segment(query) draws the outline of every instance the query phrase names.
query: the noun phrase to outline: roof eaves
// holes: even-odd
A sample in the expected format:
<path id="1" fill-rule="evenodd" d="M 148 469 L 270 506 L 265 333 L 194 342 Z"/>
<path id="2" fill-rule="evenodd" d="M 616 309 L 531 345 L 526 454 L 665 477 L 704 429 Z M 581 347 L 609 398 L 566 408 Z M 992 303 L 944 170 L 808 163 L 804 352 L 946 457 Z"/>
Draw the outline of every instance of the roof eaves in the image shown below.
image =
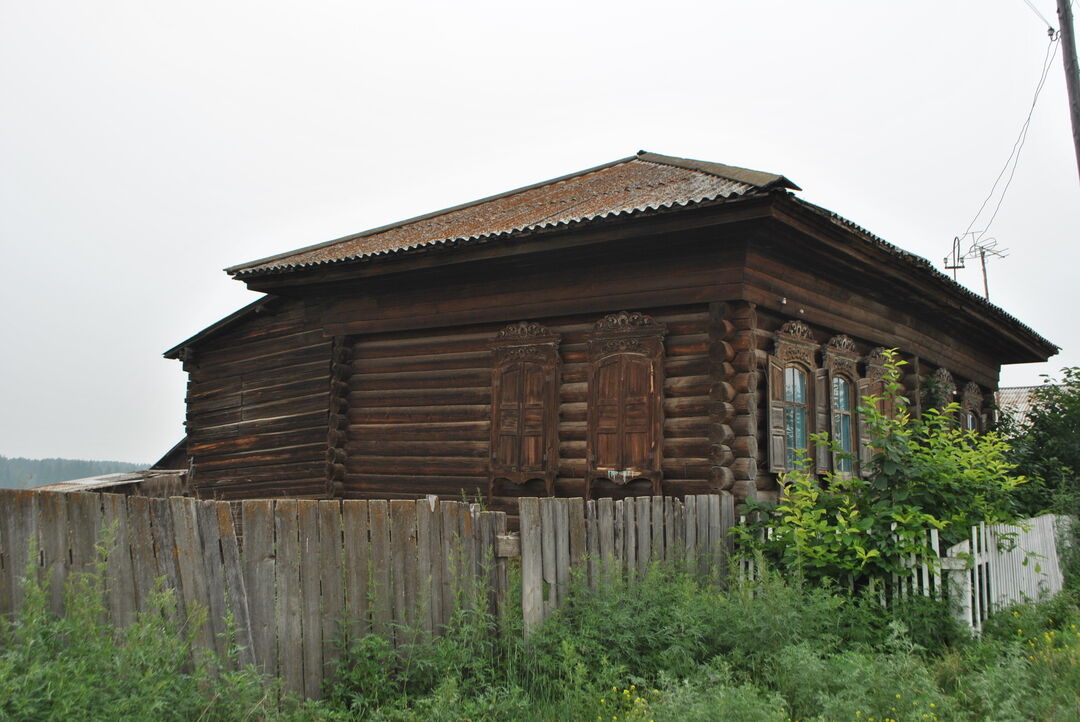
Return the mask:
<path id="1" fill-rule="evenodd" d="M 316 267 L 350 263 L 369 262 L 377 257 L 393 256 L 425 252 L 442 248 L 454 248 L 462 245 L 515 239 L 535 233 L 557 231 L 581 225 L 616 221 L 626 218 L 660 214 L 693 207 L 704 207 L 759 197 L 766 193 L 762 190 L 716 196 L 698 201 L 678 202 L 617 211 L 589 217 L 551 223 L 535 224 L 500 232 L 431 241 L 400 248 L 384 249 L 337 258 L 297 264 L 288 264 L 261 269 L 242 271 L 237 274 L 246 278 L 300 271 Z M 299 251 L 287 255 L 295 255 Z"/>
<path id="2" fill-rule="evenodd" d="M 202 341 L 217 332 L 249 316 L 260 312 L 267 305 L 273 301 L 275 297 L 268 295 L 262 297 L 214 323 L 163 353 L 164 358 L 171 359 L 177 359 L 183 349 Z"/>
<path id="3" fill-rule="evenodd" d="M 953 280 L 933 266 L 931 262 L 921 256 L 908 252 L 834 212 L 791 195 L 791 201 L 804 208 L 861 237 L 866 241 L 890 253 L 909 265 L 929 274 L 941 285 L 951 291 L 959 293 L 988 311 L 1025 332 L 1038 344 L 1044 346 L 1050 357 L 1060 351 L 1060 347 L 1042 336 L 1029 326 L 981 296 Z"/>

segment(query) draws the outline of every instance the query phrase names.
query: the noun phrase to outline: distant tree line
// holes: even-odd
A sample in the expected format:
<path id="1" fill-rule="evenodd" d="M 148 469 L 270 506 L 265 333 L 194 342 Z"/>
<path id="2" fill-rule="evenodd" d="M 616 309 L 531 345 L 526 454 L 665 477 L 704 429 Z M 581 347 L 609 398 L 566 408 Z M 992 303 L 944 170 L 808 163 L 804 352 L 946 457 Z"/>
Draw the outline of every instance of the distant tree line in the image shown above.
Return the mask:
<path id="1" fill-rule="evenodd" d="M 25 488 L 64 481 L 148 468 L 149 464 L 112 461 L 80 460 L 56 458 L 41 459 L 11 458 L 0 455 L 0 488 Z"/>

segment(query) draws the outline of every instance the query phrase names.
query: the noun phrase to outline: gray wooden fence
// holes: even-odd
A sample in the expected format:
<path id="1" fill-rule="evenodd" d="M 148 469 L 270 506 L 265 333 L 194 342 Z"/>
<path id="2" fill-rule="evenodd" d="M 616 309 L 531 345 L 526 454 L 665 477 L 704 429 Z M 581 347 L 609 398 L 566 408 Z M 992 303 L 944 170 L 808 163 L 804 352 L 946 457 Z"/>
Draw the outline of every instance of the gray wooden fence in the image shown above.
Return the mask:
<path id="1" fill-rule="evenodd" d="M 634 497 L 621 500 L 606 498 L 588 501 L 578 498 L 524 498 L 520 500 L 522 611 L 526 635 L 534 630 L 567 599 L 572 578 L 577 575 L 581 582 L 595 588 L 615 578 L 631 580 L 647 573 L 654 562 L 666 562 L 719 581 L 728 571 L 733 542 L 729 532 L 735 521 L 733 497 L 726 493 L 719 495 L 686 496 L 683 500 L 671 497 Z"/>
<path id="2" fill-rule="evenodd" d="M 505 557 L 496 557 L 497 539 L 507 531 L 505 513 L 483 511 L 476 505 L 433 500 L 367 501 L 255 500 L 240 504 L 175 497 L 167 499 L 92 493 L 52 493 L 0 490 L 0 615 L 19 611 L 24 603 L 21 579 L 29 572 L 49 581 L 49 609 L 62 615 L 64 582 L 73 574 L 93 571 L 98 558 L 95 547 L 106 529 L 112 530 L 113 545 L 105 561 L 106 602 L 111 622 L 123 627 L 147 609 L 156 579 L 175 591 L 180 611 L 207 609 L 206 623 L 195 631 L 199 645 L 225 655 L 231 631 L 239 664 L 254 664 L 283 679 L 286 689 L 315 698 L 338 657 L 336 643 L 343 629 L 354 638 L 372 631 L 401 644 L 412 634 L 437 632 L 459 605 L 486 605 L 499 614 L 504 607 L 508 587 Z M 242 520 L 242 540 L 234 521 Z"/>

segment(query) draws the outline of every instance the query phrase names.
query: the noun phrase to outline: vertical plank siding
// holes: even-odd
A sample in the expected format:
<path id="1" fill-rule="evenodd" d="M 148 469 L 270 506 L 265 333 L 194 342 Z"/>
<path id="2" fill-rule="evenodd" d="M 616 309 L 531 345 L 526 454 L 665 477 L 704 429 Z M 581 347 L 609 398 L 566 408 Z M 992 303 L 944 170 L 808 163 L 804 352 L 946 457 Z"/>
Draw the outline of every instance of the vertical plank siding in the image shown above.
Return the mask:
<path id="1" fill-rule="evenodd" d="M 232 503 L 175 497 L 167 500 L 94 493 L 38 493 L 19 490 L 0 490 L 0 615 L 17 613 L 24 603 L 22 580 L 28 573 L 63 590 L 63 580 L 95 568 L 94 546 L 101 538 L 111 542 L 104 559 L 106 605 L 110 621 L 120 627 L 131 623 L 140 612 L 158 612 L 152 593 L 159 581 L 174 592 L 181 616 L 205 609 L 204 622 L 195 630 L 196 646 L 218 652 L 224 664 L 254 665 L 283 680 L 285 689 L 318 699 L 325 679 L 334 674 L 342 635 L 354 641 L 373 630 L 401 644 L 416 635 L 440 632 L 458 604 L 468 604 L 504 616 L 509 586 L 506 558 L 497 555 L 498 537 L 506 538 L 506 514 L 459 502 L 441 502 L 436 499 L 381 501 L 247 500 L 239 504 L 244 538 L 239 536 Z M 54 596 L 50 587 L 49 610 L 62 614 L 63 595 Z"/>
<path id="2" fill-rule="evenodd" d="M 708 496 L 689 495 L 683 499 L 668 497 L 634 497 L 618 500 L 603 498 L 584 503 L 578 498 L 521 498 L 520 527 L 523 625 L 526 635 L 537 629 L 567 598 L 568 581 L 573 578 L 594 589 L 620 579 L 631 580 L 643 577 L 657 564 L 671 565 L 697 573 L 716 584 L 723 581 L 729 558 L 729 533 L 735 519 L 733 495 L 728 493 Z"/>
<path id="3" fill-rule="evenodd" d="M 508 557 L 520 557 L 523 628 L 529 634 L 569 598 L 573 581 L 595 589 L 619 579 L 630 582 L 648 576 L 659 563 L 690 571 L 711 584 L 723 584 L 733 549 L 730 531 L 735 522 L 733 494 L 583 500 L 579 498 L 520 498 L 520 538 L 506 535 L 507 515 L 466 503 L 428 498 L 413 500 L 249 500 L 240 504 L 175 497 L 167 500 L 92 493 L 52 493 L 0 489 L 0 615 L 16 614 L 24 603 L 22 581 L 26 575 L 57 585 L 100 564 L 91 551 L 99 539 L 112 544 L 102 548 L 107 613 L 112 623 L 123 627 L 144 612 L 157 613 L 153 591 L 159 580 L 175 592 L 180 618 L 205 609 L 205 619 L 194 632 L 197 646 L 219 652 L 223 664 L 253 665 L 282 679 L 285 689 L 317 699 L 339 657 L 339 646 L 373 632 L 400 644 L 441 630 L 457 607 L 483 608 L 502 618 L 508 609 Z M 1063 583 L 1054 534 L 1061 518 L 1048 515 L 1029 521 L 1030 528 L 974 526 L 971 539 L 944 552 L 936 566 L 913 557 L 912 574 L 896 582 L 889 593 L 894 598 L 947 591 L 959 601 L 963 620 L 978 630 L 988 614 L 1006 604 L 1056 593 Z M 63 598 L 50 593 L 46 601 L 53 612 L 62 613 Z M 1002 535 L 1014 535 L 1015 546 L 997 545 Z M 234 506 L 240 507 L 243 539 L 234 520 Z M 938 540 L 932 533 L 926 543 L 937 557 Z"/>

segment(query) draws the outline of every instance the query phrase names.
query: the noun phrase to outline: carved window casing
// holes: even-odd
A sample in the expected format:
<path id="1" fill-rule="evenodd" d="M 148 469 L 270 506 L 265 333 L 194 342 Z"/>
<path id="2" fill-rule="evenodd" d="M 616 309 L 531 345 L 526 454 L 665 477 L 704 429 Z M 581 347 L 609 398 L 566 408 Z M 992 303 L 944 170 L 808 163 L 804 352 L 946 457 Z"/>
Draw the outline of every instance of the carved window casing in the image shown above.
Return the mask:
<path id="1" fill-rule="evenodd" d="M 586 498 L 591 497 L 592 484 L 600 478 L 621 486 L 638 479 L 650 480 L 654 494 L 661 494 L 661 462 L 663 407 L 663 367 L 665 326 L 645 314 L 623 312 L 609 315 L 598 321 L 588 339 L 589 357 Z"/>
<path id="2" fill-rule="evenodd" d="M 536 480 L 543 480 L 547 494 L 551 496 L 558 466 L 557 418 L 558 414 L 559 359 L 558 348 L 560 337 L 537 323 L 522 322 L 505 327 L 491 343 L 492 355 L 492 417 L 489 468 L 489 496 L 494 496 L 497 481 L 503 480 L 519 485 Z"/>
<path id="3" fill-rule="evenodd" d="M 985 431 L 987 427 L 987 420 L 983 411 L 984 399 L 981 388 L 974 382 L 969 382 L 964 386 L 961 396 L 962 419 L 963 428 L 974 431 L 981 432 Z"/>
<path id="4" fill-rule="evenodd" d="M 858 353 L 853 339 L 845 335 L 838 335 L 831 338 L 823 349 L 824 364 L 829 392 L 822 402 L 827 405 L 826 416 L 830 437 L 844 453 L 838 454 L 825 447 L 819 447 L 818 470 L 831 468 L 835 473 L 852 474 L 861 451 L 861 440 L 865 435 L 858 410 L 859 404 L 860 377 L 858 371 Z"/>
<path id="5" fill-rule="evenodd" d="M 819 368 L 816 360 L 818 345 L 809 327 L 803 321 L 793 320 L 785 323 L 777 332 L 774 355 L 768 357 L 768 446 L 769 468 L 770 472 L 783 472 L 793 469 L 796 449 L 807 449 L 809 435 L 828 424 L 827 409 L 817 401 L 827 397 L 827 377 L 824 370 Z M 816 466 L 825 459 L 813 459 Z"/>

